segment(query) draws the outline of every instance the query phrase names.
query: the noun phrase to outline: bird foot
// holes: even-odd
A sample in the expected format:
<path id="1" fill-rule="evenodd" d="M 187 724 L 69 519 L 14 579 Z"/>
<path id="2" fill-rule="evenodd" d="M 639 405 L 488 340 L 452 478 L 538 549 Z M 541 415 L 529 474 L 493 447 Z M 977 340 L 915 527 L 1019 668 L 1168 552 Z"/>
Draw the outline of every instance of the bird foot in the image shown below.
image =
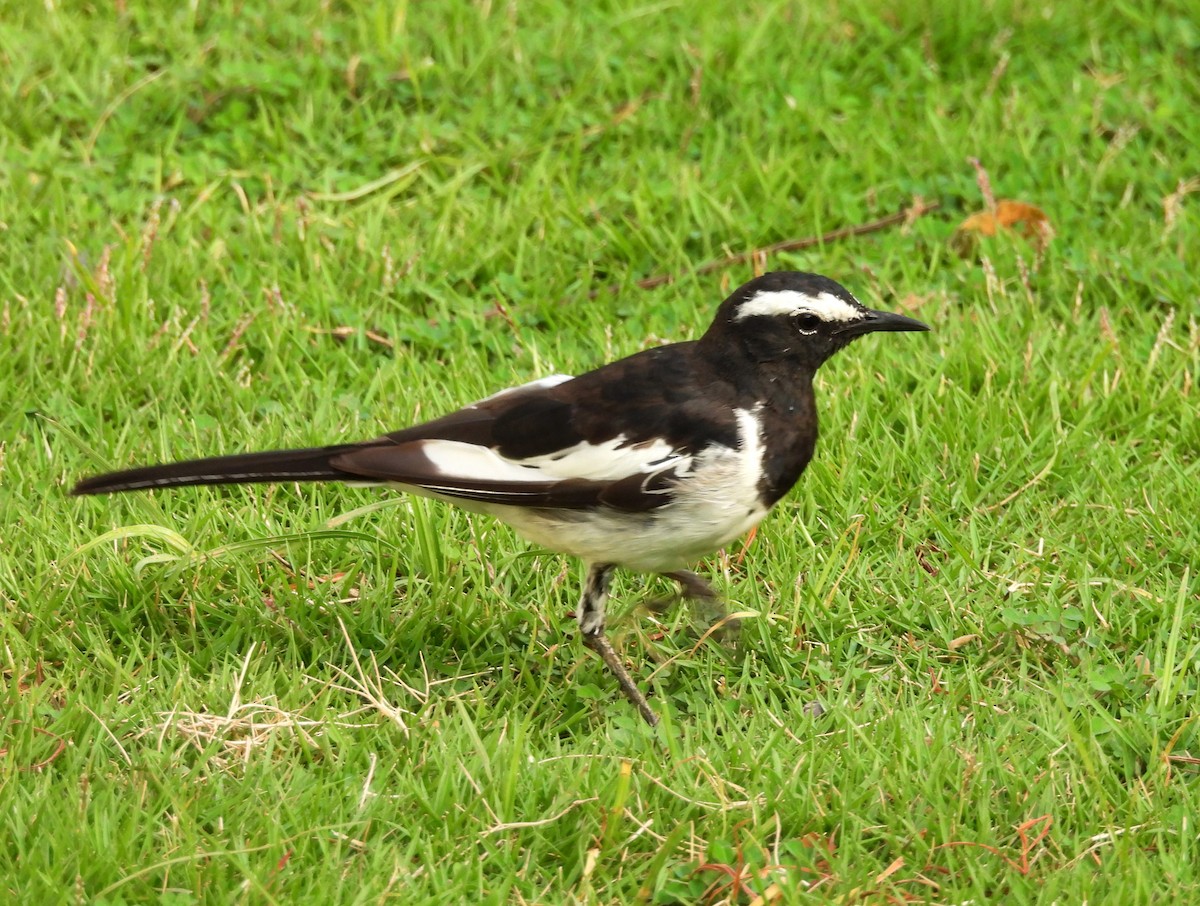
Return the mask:
<path id="1" fill-rule="evenodd" d="M 625 696 L 636 708 L 645 721 L 653 728 L 659 721 L 658 716 L 652 711 L 646 698 L 636 685 L 633 679 L 602 631 L 594 633 L 582 633 L 583 644 L 598 655 L 616 678 Z"/>

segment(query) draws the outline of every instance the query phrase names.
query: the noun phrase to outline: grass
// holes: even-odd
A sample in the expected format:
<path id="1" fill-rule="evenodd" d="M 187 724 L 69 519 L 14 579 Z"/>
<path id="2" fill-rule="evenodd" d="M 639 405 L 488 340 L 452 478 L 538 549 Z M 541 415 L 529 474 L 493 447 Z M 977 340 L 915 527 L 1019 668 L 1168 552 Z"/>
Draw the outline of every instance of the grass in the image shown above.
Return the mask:
<path id="1" fill-rule="evenodd" d="M 925 4 L 654 3 L 278 4 L 22 3 L 0 1 L 0 504 L 3 703 L 0 707 L 0 899 L 22 902 L 900 903 L 1187 902 L 1199 896 L 1200 735 L 1198 318 L 1200 33 L 1186 3 L 989 2 L 939 14 Z M 688 278 L 699 262 L 888 215 L 917 195 L 942 206 L 908 227 L 774 257 L 767 264 L 829 273 L 872 304 L 916 313 L 935 333 L 867 338 L 827 367 L 820 379 L 823 436 L 815 463 L 754 538 L 703 565 L 745 620 L 739 645 L 695 644 L 685 612 L 656 623 L 641 606 L 661 587 L 629 575 L 618 580 L 614 639 L 653 686 L 664 726 L 648 731 L 571 633 L 578 569 L 527 547 L 501 526 L 443 507 L 357 488 L 283 486 L 72 499 L 65 492 L 82 474 L 165 458 L 368 437 L 551 371 L 577 371 L 653 343 L 695 337 L 746 265 Z M 997 195 L 1043 208 L 1057 233 L 1043 253 L 1015 234 L 982 238 L 958 255 L 955 226 L 986 205 L 969 157 L 979 158 Z M 634 281 L 664 271 L 685 275 L 661 290 L 638 290 Z"/>

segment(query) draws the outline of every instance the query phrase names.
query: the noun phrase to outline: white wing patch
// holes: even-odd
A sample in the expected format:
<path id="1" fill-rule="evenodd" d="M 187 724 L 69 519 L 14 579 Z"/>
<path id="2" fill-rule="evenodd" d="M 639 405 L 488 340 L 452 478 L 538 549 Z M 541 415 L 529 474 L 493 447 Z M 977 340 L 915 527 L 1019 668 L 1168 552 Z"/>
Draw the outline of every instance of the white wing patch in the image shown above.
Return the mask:
<path id="1" fill-rule="evenodd" d="M 638 571 L 659 572 L 676 569 L 731 542 L 762 520 L 768 509 L 759 496 L 758 483 L 763 468 L 764 443 L 757 409 L 736 409 L 740 440 L 737 449 L 714 444 L 690 459 L 672 490 L 672 502 L 648 515 L 600 509 L 583 514 L 570 510 L 530 510 L 509 506 L 483 507 L 533 542 L 593 562 L 612 562 Z"/>
<path id="2" fill-rule="evenodd" d="M 630 444 L 622 434 L 600 445 L 584 442 L 546 454 L 520 459 L 507 457 L 492 448 L 461 441 L 432 438 L 417 440 L 421 454 L 432 467 L 425 479 L 407 486 L 410 490 L 420 488 L 434 493 L 459 491 L 468 487 L 477 501 L 484 501 L 490 495 L 510 497 L 522 493 L 521 486 L 526 485 L 533 496 L 543 493 L 545 485 L 572 479 L 611 483 L 637 475 L 650 477 L 671 469 L 683 475 L 691 469 L 693 457 L 660 440 Z M 521 391 L 548 388 L 573 380 L 572 376 L 555 374 L 512 388 L 506 389 L 473 404 L 469 408 Z"/>
<path id="3" fill-rule="evenodd" d="M 421 451 L 443 477 L 483 482 L 526 483 L 542 483 L 576 478 L 597 481 L 615 481 L 636 474 L 649 475 L 673 468 L 684 471 L 690 466 L 691 457 L 677 451 L 663 441 L 624 446 L 624 437 L 618 437 L 603 444 L 582 443 L 550 454 L 518 460 L 506 458 L 492 449 L 459 441 L 427 440 L 421 442 Z"/>
<path id="4" fill-rule="evenodd" d="M 828 292 L 822 292 L 814 296 L 794 290 L 762 291 L 740 305 L 735 316 L 735 320 L 756 316 L 791 316 L 805 313 L 814 315 L 826 322 L 849 322 L 864 318 L 864 311 Z"/>

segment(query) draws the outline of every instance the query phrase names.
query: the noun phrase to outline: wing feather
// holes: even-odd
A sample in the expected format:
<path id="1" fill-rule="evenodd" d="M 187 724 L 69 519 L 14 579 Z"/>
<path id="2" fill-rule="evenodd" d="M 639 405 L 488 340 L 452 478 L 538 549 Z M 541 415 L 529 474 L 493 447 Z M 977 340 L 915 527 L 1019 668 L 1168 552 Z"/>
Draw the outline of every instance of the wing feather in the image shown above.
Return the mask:
<path id="1" fill-rule="evenodd" d="M 597 443 L 584 439 L 574 426 L 573 405 L 552 390 L 572 378 L 555 375 L 486 398 L 439 419 L 382 437 L 378 440 L 337 454 L 329 462 L 335 469 L 368 479 L 398 483 L 448 497 L 494 504 L 555 508 L 588 508 L 602 505 L 628 511 L 642 511 L 666 504 L 671 481 L 688 470 L 692 457 L 662 440 L 627 442 L 623 434 Z"/>

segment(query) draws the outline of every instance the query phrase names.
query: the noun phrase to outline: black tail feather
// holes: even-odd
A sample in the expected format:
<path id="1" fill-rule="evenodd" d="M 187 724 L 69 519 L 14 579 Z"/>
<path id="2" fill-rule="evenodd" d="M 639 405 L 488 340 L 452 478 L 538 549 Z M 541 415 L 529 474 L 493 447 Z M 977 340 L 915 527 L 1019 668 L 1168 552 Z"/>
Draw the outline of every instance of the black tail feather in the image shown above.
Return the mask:
<path id="1" fill-rule="evenodd" d="M 334 446 L 252 453 L 200 459 L 144 467 L 99 475 L 80 481 L 71 491 L 74 496 L 182 486 L 308 481 L 355 480 L 356 476 L 330 466 L 330 458 L 354 449 L 359 445 L 344 444 Z"/>

